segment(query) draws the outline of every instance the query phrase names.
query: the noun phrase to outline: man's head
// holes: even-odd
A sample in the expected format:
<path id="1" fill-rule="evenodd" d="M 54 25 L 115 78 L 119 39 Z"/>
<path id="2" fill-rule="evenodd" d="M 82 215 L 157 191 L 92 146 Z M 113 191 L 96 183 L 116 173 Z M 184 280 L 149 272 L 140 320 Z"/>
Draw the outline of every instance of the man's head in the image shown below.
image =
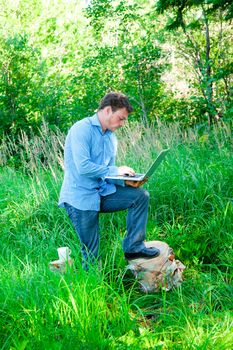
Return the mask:
<path id="1" fill-rule="evenodd" d="M 101 101 L 98 111 L 98 114 L 103 130 L 107 129 L 113 131 L 123 126 L 125 122 L 128 118 L 128 114 L 132 112 L 133 109 L 129 102 L 128 97 L 120 93 L 115 92 L 107 93 Z"/>
<path id="2" fill-rule="evenodd" d="M 101 110 L 108 106 L 109 106 L 112 108 L 112 112 L 116 112 L 117 110 L 125 107 L 129 115 L 133 110 L 133 108 L 130 104 L 128 97 L 121 93 L 115 92 L 110 92 L 104 96 L 100 103 L 98 111 L 99 110 Z"/>

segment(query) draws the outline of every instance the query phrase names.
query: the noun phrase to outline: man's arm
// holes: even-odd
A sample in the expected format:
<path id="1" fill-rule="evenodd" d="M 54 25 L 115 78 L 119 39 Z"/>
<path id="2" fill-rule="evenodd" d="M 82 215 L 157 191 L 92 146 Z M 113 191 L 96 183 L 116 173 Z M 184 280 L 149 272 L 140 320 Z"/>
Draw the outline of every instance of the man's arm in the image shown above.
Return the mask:
<path id="1" fill-rule="evenodd" d="M 90 149 L 92 141 L 91 136 L 91 130 L 88 124 L 86 125 L 82 125 L 82 127 L 77 127 L 72 128 L 70 132 L 71 142 L 71 146 L 73 158 L 75 165 L 79 174 L 84 175 L 88 177 L 92 177 L 99 178 L 104 177 L 108 175 L 118 175 L 118 168 L 113 165 L 102 165 L 94 163 L 91 159 Z"/>
<path id="2" fill-rule="evenodd" d="M 119 167 L 115 166 L 115 155 L 113 155 L 108 165 L 104 165 L 95 163 L 91 159 L 90 149 L 92 144 L 91 130 L 89 124 L 85 124 L 80 127 L 73 127 L 70 132 L 71 144 L 72 153 L 74 162 L 76 167 L 79 174 L 87 176 L 87 177 L 102 178 L 106 177 L 108 175 L 121 175 L 128 174 L 133 176 L 135 173 L 133 169 L 127 166 L 121 166 Z"/>

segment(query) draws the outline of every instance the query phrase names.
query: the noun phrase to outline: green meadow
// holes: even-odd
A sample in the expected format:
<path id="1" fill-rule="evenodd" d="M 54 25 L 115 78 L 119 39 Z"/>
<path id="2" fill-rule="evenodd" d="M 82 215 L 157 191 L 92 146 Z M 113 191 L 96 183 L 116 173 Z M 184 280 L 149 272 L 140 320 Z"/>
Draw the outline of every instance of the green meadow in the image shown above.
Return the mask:
<path id="1" fill-rule="evenodd" d="M 118 163 L 130 165 L 138 171 L 143 171 L 161 149 L 170 147 L 171 151 L 163 163 L 144 186 L 150 192 L 150 204 L 147 239 L 165 241 L 173 248 L 177 258 L 185 264 L 184 282 L 178 289 L 147 294 L 141 292 L 136 280 L 127 272 L 121 244 L 126 228 L 126 212 L 100 215 L 102 268 L 93 267 L 89 272 L 82 271 L 78 240 L 64 210 L 58 208 L 57 201 L 63 176 L 62 165 L 62 147 L 65 135 L 58 131 L 50 131 L 45 124 L 39 136 L 35 136 L 29 140 L 22 132 L 20 142 L 5 138 L 1 148 L 0 202 L 1 220 L 0 293 L 0 347 L 5 350 L 44 349 L 52 350 L 71 349 L 152 349 L 165 350 L 170 349 L 233 350 L 233 255 L 232 251 L 233 231 L 233 148 L 231 126 L 223 123 L 208 130 L 188 129 L 184 130 L 178 125 L 167 126 L 163 125 L 147 128 L 137 124 L 129 124 L 118 133 L 119 144 Z M 54 273 L 48 268 L 49 261 L 57 259 L 58 246 L 70 246 L 74 265 L 64 274 Z"/>

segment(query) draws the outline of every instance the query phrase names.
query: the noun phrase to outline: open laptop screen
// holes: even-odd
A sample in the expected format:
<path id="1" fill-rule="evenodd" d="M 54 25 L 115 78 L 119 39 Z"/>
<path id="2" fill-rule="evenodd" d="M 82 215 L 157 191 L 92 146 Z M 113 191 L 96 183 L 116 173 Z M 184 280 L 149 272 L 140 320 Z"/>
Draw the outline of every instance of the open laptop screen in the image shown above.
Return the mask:
<path id="1" fill-rule="evenodd" d="M 166 150 L 162 150 L 146 172 L 147 173 L 140 174 L 136 173 L 134 176 L 124 175 L 106 176 L 106 179 L 128 180 L 133 181 L 141 181 L 148 177 L 150 177 L 154 172 L 163 160 L 170 149 L 164 149 Z"/>

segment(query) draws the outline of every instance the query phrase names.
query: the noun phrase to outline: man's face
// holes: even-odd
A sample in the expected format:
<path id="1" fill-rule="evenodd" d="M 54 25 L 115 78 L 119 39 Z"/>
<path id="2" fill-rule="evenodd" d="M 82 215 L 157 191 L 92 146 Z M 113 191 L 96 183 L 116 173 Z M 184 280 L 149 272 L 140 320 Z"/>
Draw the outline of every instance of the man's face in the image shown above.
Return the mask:
<path id="1" fill-rule="evenodd" d="M 110 106 L 109 109 L 107 119 L 107 129 L 114 131 L 124 125 L 128 118 L 128 112 L 126 108 L 121 108 L 114 112 L 112 110 Z"/>

